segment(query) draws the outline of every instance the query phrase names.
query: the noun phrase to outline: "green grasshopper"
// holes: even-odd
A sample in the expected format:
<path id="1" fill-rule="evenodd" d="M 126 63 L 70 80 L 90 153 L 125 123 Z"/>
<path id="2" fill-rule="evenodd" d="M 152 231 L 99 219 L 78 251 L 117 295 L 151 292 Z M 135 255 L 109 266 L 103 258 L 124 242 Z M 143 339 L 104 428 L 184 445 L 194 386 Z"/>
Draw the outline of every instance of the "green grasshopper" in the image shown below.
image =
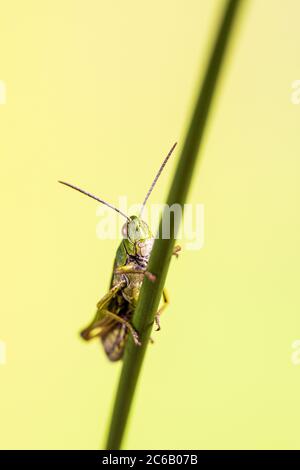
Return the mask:
<path id="1" fill-rule="evenodd" d="M 82 338 L 87 341 L 98 336 L 101 340 L 106 354 L 111 361 L 116 361 L 122 358 L 128 334 L 131 334 L 134 342 L 137 346 L 141 345 L 138 333 L 131 324 L 131 320 L 136 307 L 144 275 L 148 277 L 151 281 L 155 282 L 155 276 L 147 270 L 149 260 L 154 241 L 154 237 L 145 221 L 141 218 L 144 207 L 163 169 L 175 148 L 175 143 L 164 160 L 147 193 L 141 208 L 140 216 L 133 215 L 129 217 L 121 211 L 105 201 L 82 189 L 67 182 L 60 181 L 58 182 L 70 187 L 92 198 L 114 210 L 127 219 L 122 229 L 123 239 L 118 248 L 115 259 L 109 292 L 97 303 L 97 311 L 92 321 L 81 333 Z M 168 304 L 168 296 L 164 289 L 163 294 L 163 304 L 156 314 L 155 319 L 157 330 L 161 328 L 159 319 L 162 312 Z M 178 256 L 181 247 L 177 246 L 174 249 L 174 255 Z"/>

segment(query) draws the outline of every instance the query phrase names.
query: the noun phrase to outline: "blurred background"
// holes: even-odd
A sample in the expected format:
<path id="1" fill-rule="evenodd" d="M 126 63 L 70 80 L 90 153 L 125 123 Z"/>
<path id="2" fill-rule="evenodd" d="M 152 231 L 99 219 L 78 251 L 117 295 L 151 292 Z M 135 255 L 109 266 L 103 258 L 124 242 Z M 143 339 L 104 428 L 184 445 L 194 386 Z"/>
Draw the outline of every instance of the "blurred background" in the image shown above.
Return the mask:
<path id="1" fill-rule="evenodd" d="M 93 0 L 27 0 L 2 3 L 0 22 L 0 78 L 5 95 L 0 105 L 1 205 L 1 289 L 0 340 L 3 354 L 0 363 L 0 448 L 93 449 L 103 443 L 121 364 L 111 364 L 97 342 L 84 344 L 77 333 L 91 319 L 96 302 L 108 289 L 117 241 L 96 238 L 97 204 L 57 184 L 59 178 L 78 184 L 117 205 L 120 195 L 127 195 L 129 203 L 140 202 L 167 151 L 175 140 L 182 144 L 191 106 L 224 1 L 187 0 L 142 2 L 136 0 L 108 2 Z M 292 83 L 300 77 L 300 3 L 296 0 L 249 0 L 239 17 L 214 104 L 202 151 L 202 163 L 197 167 L 188 202 L 205 204 L 205 241 L 201 251 L 184 251 L 171 265 L 167 281 L 171 304 L 162 319 L 162 332 L 154 334 L 155 344 L 148 349 L 124 447 L 134 449 L 299 448 L 299 404 L 300 366 L 291 346 L 300 338 L 299 161 L 299 130 L 300 108 L 292 97 Z M 180 151 L 179 147 L 151 197 L 151 203 L 164 202 Z"/>

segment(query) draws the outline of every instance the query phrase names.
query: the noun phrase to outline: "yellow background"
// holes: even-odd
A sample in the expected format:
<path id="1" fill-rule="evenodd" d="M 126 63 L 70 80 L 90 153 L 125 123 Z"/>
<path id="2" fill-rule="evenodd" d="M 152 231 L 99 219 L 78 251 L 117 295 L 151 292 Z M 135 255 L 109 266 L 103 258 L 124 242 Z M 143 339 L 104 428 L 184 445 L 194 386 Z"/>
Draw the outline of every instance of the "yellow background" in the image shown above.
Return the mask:
<path id="1" fill-rule="evenodd" d="M 95 234 L 97 204 L 57 184 L 57 178 L 73 182 L 116 204 L 120 194 L 135 203 L 141 201 L 159 165 L 174 140 L 182 141 L 199 76 L 223 1 L 176 0 L 152 1 L 54 0 L 1 2 L 0 29 L 0 77 L 7 85 L 7 103 L 0 106 L 1 204 L 1 296 L 0 339 L 7 344 L 7 365 L 0 365 L 0 448 L 97 448 L 103 440 L 121 364 L 109 364 L 97 342 L 87 345 L 79 340 L 78 332 L 91 318 L 95 303 L 107 290 L 117 241 L 100 241 Z M 299 163 L 300 148 L 299 131 L 300 107 L 291 103 L 291 83 L 300 77 L 300 4 L 298 0 L 249 0 L 239 19 L 202 150 L 202 164 L 197 168 L 188 202 L 205 204 L 205 245 L 201 251 L 186 251 L 172 263 L 167 282 L 172 304 L 162 320 L 162 329 L 147 354 L 125 444 L 127 448 L 186 449 L 207 448 L 300 448 L 299 428 L 300 416 L 299 402 L 300 366 L 291 364 L 292 342 L 300 338 Z M 153 193 L 152 202 L 164 201 L 179 153 L 179 149 Z"/>

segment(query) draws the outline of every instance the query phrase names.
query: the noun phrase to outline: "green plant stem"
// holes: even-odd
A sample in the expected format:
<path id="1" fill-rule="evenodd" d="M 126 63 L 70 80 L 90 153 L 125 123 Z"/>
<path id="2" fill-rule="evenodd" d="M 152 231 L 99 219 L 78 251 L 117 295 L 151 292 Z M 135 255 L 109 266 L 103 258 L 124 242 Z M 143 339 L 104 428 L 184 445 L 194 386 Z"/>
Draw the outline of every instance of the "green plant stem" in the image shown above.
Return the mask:
<path id="1" fill-rule="evenodd" d="M 121 374 L 114 405 L 106 447 L 108 449 L 120 449 L 137 383 L 151 331 L 155 314 L 158 308 L 176 238 L 176 229 L 173 215 L 170 222 L 170 239 L 164 239 L 160 238 L 155 241 L 150 260 L 148 270 L 157 276 L 157 280 L 153 283 L 145 277 L 141 290 L 139 301 L 133 319 L 133 323 L 140 335 L 142 346 L 138 347 L 129 339 L 126 347 Z M 178 203 L 183 207 L 185 202 L 195 166 L 199 147 L 203 137 L 215 89 L 236 15 L 242 0 L 228 0 L 225 6 L 224 11 L 208 63 L 203 82 L 198 96 L 184 143 L 179 161 L 167 200 L 168 207 Z M 161 233 L 161 221 L 159 234 Z"/>

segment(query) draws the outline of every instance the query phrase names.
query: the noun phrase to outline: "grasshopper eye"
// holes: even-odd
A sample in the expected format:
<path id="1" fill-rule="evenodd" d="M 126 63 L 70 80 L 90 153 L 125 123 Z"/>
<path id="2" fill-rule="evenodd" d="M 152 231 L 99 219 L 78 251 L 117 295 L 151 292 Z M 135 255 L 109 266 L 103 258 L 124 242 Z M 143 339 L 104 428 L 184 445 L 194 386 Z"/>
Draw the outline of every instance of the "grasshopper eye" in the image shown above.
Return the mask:
<path id="1" fill-rule="evenodd" d="M 122 228 L 122 236 L 125 238 L 127 238 L 127 232 L 128 234 L 127 229 L 127 223 L 125 223 Z"/>

